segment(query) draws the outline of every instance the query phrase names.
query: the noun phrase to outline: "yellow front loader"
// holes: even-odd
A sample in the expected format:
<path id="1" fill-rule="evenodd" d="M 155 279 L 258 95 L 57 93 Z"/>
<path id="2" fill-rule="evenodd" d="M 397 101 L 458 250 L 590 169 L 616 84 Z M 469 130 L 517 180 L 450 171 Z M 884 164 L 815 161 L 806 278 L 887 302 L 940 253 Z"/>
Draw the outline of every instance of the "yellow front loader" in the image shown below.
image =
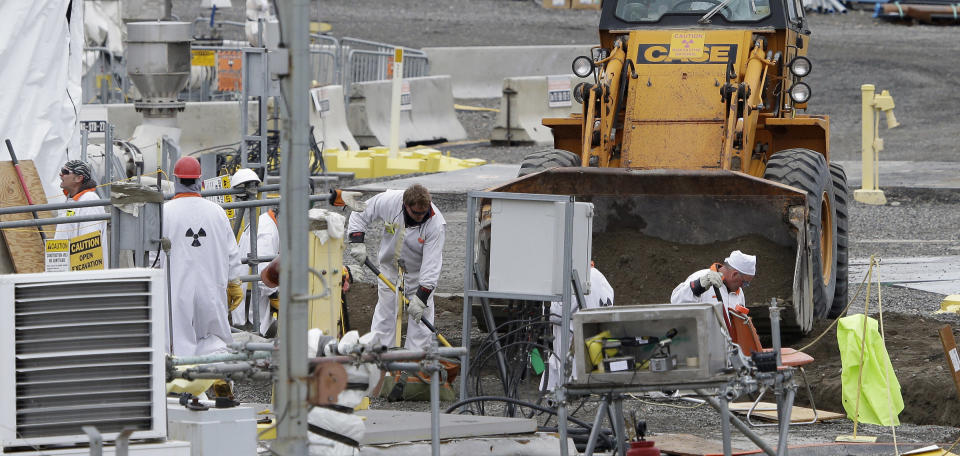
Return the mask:
<path id="1" fill-rule="evenodd" d="M 806 54 L 810 41 L 800 0 L 604 0 L 600 23 L 600 45 L 573 62 L 573 73 L 593 80 L 574 87 L 574 98 L 583 105 L 583 111 L 568 118 L 544 118 L 543 124 L 553 129 L 555 148 L 528 155 L 520 167 L 519 178 L 492 191 L 568 194 L 595 204 L 593 260 L 615 288 L 617 304 L 668 303 L 671 290 L 691 273 L 721 260 L 733 249 L 759 255 L 757 276 L 745 294 L 758 327 L 769 323 L 762 315 L 772 298 L 782 299 L 792 310 L 784 312 L 782 326 L 787 335 L 809 333 L 815 320 L 841 312 L 847 300 L 847 189 L 844 169 L 830 162 L 828 116 L 805 114 L 812 90 L 802 79 L 814 69 Z M 481 229 L 481 264 L 488 241 Z"/>

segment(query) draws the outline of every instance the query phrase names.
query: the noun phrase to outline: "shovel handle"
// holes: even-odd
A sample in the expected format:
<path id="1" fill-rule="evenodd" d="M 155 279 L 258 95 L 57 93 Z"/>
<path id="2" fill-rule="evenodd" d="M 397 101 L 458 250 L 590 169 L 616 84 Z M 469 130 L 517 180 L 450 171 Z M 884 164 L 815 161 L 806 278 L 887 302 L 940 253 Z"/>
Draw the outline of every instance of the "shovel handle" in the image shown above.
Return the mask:
<path id="1" fill-rule="evenodd" d="M 378 267 L 368 258 L 364 261 L 364 265 L 368 268 L 386 285 L 393 291 L 396 292 L 396 286 L 382 274 Z M 438 333 L 435 326 L 424 317 L 421 317 L 421 321 L 431 332 L 435 334 L 440 342 L 446 347 L 451 347 L 451 345 L 442 334 Z M 408 304 L 409 302 L 408 298 L 402 294 L 400 294 L 404 304 Z"/>

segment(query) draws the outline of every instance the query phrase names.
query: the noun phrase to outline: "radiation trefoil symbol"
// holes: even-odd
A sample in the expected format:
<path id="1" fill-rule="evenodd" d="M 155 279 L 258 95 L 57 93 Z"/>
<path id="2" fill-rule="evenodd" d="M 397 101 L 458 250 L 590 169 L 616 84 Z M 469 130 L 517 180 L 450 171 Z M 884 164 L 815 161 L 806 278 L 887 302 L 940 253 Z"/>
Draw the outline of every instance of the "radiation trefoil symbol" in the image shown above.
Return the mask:
<path id="1" fill-rule="evenodd" d="M 187 237 L 191 237 L 194 239 L 190 246 L 197 247 L 202 246 L 198 239 L 201 237 L 205 237 L 206 234 L 202 226 L 195 234 L 191 227 L 187 229 L 185 236 Z"/>

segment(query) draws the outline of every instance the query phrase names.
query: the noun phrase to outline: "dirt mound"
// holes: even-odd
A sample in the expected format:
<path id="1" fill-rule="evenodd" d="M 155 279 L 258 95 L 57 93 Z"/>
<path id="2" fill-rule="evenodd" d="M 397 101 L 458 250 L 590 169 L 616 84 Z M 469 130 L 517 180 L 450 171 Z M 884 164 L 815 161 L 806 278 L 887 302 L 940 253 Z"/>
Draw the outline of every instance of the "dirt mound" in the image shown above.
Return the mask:
<path id="1" fill-rule="evenodd" d="M 898 418 L 903 422 L 952 426 L 960 426 L 960 400 L 949 373 L 938 332 L 944 323 L 924 316 L 884 313 L 886 347 L 900 385 L 905 407 Z M 841 362 L 835 327 L 815 345 L 805 351 L 817 360 L 807 367 L 807 375 L 813 390 L 815 403 L 818 408 L 844 413 L 841 398 Z M 804 405 L 807 401 L 806 391 L 800 389 L 797 395 L 797 402 Z M 830 322 L 821 322 L 812 334 L 820 334 Z M 799 348 L 813 340 L 809 339 L 794 346 Z"/>

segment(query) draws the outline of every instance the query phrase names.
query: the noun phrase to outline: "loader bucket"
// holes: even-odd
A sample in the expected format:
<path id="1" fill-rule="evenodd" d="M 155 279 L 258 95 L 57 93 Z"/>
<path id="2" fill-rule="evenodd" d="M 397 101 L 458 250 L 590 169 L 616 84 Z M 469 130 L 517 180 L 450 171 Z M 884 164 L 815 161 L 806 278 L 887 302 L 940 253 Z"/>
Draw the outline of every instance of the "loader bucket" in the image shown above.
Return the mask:
<path id="1" fill-rule="evenodd" d="M 641 170 L 598 168 L 555 168 L 522 177 L 489 191 L 573 195 L 577 200 L 594 203 L 593 261 L 615 289 L 615 305 L 669 303 L 672 290 L 692 273 L 724 260 L 733 249 L 758 256 L 756 277 L 744 291 L 754 321 L 762 331 L 769 330 L 768 308 L 771 298 L 781 299 L 787 307 L 782 313 L 781 328 L 786 336 L 809 332 L 812 326 L 812 296 L 809 291 L 809 267 L 805 247 L 806 195 L 795 188 L 736 172 L 715 170 Z"/>

